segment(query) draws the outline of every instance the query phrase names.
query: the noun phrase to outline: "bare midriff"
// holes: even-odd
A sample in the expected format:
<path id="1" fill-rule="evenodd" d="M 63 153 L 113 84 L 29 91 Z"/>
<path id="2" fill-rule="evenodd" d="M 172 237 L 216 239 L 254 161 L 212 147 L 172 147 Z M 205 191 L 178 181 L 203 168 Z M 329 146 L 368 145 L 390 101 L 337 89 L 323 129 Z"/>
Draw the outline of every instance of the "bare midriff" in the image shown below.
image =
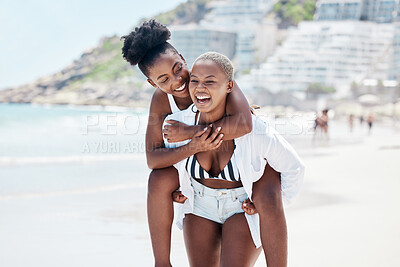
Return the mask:
<path id="1" fill-rule="evenodd" d="M 219 179 L 196 179 L 196 181 L 197 181 L 205 186 L 215 189 L 231 189 L 235 188 L 242 187 L 242 182 L 238 181 L 236 182 L 226 181 Z"/>

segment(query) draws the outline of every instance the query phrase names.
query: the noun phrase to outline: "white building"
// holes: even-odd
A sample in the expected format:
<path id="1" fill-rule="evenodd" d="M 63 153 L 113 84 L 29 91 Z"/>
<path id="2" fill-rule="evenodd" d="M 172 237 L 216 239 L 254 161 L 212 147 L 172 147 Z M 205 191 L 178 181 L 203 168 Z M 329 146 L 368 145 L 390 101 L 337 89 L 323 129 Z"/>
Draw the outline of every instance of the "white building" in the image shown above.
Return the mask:
<path id="1" fill-rule="evenodd" d="M 261 46 L 257 46 L 258 42 L 256 37 L 258 32 L 264 30 L 260 30 L 260 24 L 263 18 L 271 11 L 276 0 L 229 0 L 225 1 L 216 1 L 209 4 L 211 11 L 200 24 L 212 27 L 221 27 L 229 31 L 235 31 L 237 34 L 235 64 L 238 70 L 247 70 L 253 67 L 255 63 L 267 55 L 268 53 L 263 50 L 268 49 Z"/>
<path id="2" fill-rule="evenodd" d="M 400 7 L 400 4 L 398 0 L 364 0 L 363 2 L 362 19 L 365 20 L 374 21 L 380 23 L 387 23 L 394 22 L 395 18 L 399 16 L 398 11 Z"/>
<path id="3" fill-rule="evenodd" d="M 201 26 L 192 24 L 194 25 L 182 25 L 170 26 L 169 28 L 171 32 L 171 43 L 184 57 L 189 67 L 191 67 L 196 58 L 205 52 L 214 51 L 226 55 L 228 58 L 233 59 L 236 49 L 236 42 L 237 36 L 235 32 L 225 30 L 214 27 Z"/>
<path id="4" fill-rule="evenodd" d="M 355 20 L 372 21 L 380 23 L 390 23 L 400 16 L 399 12 L 400 8 L 399 0 L 319 0 L 316 4 L 316 11 L 314 17 L 315 20 Z"/>
<path id="5" fill-rule="evenodd" d="M 362 14 L 363 0 L 321 0 L 316 2 L 316 11 L 314 15 L 314 20 L 320 21 L 321 20 L 360 20 Z"/>
<path id="6" fill-rule="evenodd" d="M 286 91 L 305 91 L 310 83 L 319 83 L 337 88 L 339 94 L 348 94 L 352 81 L 359 82 L 366 78 L 373 78 L 383 80 L 389 79 L 389 71 L 393 64 L 393 46 L 394 24 L 379 24 L 372 22 L 350 21 L 311 21 L 309 22 L 301 22 L 297 29 L 292 29 L 284 43 L 275 52 L 259 69 L 252 70 L 251 77 L 254 88 L 264 88 L 273 92 Z"/>
<path id="7" fill-rule="evenodd" d="M 394 53 L 393 60 L 393 70 L 390 76 L 390 79 L 400 81 L 400 21 L 394 23 L 395 30 L 393 44 L 393 55 Z"/>

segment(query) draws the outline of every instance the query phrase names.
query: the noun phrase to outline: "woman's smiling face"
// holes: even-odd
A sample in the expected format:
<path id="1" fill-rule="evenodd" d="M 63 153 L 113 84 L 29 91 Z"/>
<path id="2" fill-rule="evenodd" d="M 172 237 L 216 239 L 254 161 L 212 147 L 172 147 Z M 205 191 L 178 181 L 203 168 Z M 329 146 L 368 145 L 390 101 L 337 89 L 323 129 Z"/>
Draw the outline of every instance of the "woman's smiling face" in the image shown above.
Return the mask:
<path id="1" fill-rule="evenodd" d="M 189 71 L 185 61 L 181 55 L 170 51 L 170 52 L 160 55 L 156 60 L 151 68 L 149 68 L 149 77 L 148 81 L 152 86 L 160 88 L 164 92 L 181 98 L 189 96 L 188 86 L 189 80 Z"/>
<path id="2" fill-rule="evenodd" d="M 232 91 L 233 82 L 228 80 L 227 76 L 222 67 L 213 61 L 208 59 L 200 59 L 194 63 L 190 77 L 189 89 L 192 100 L 199 111 L 208 113 L 216 111 L 218 113 L 225 112 L 225 106 L 227 94 Z"/>

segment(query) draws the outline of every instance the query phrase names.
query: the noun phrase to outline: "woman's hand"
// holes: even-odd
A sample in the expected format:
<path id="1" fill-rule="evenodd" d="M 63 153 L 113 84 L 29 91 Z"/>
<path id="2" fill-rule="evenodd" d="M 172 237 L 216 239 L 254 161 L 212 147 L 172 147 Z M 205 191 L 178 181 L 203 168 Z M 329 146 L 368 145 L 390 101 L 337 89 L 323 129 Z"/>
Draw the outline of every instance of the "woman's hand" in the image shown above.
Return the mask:
<path id="1" fill-rule="evenodd" d="M 162 131 L 165 139 L 170 143 L 172 143 L 182 141 L 189 139 L 191 139 L 193 135 L 197 132 L 198 128 L 196 124 L 196 126 L 190 126 L 184 123 L 174 120 L 166 120 L 167 125 L 165 125 L 163 130 Z"/>
<path id="2" fill-rule="evenodd" d="M 181 191 L 177 190 L 172 193 L 172 197 L 173 201 L 178 203 L 182 204 L 186 201 L 187 197 L 183 195 Z"/>
<path id="3" fill-rule="evenodd" d="M 203 130 L 199 131 L 194 135 L 189 143 L 190 149 L 193 149 L 196 153 L 213 150 L 219 148 L 223 141 L 222 139 L 224 134 L 220 134 L 221 127 L 216 128 L 212 133 L 212 124 L 210 124 L 210 125 L 204 128 Z"/>

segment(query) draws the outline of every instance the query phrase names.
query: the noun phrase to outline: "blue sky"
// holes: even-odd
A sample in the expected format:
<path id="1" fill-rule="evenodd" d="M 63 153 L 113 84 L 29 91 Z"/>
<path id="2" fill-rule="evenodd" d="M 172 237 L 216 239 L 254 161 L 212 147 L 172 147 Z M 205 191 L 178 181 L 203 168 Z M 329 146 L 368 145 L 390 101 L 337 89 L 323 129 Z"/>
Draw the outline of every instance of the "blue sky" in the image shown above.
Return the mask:
<path id="1" fill-rule="evenodd" d="M 42 0 L 28 1 L 2 0 L 0 12 L 0 89 L 33 81 L 40 76 L 57 72 L 80 56 L 83 51 L 96 45 L 102 36 L 123 35 L 129 32 L 141 17 L 149 17 L 168 10 L 185 1 L 181 0 L 153 0 L 149 1 L 143 0 L 115 0 L 111 1 L 99 0 Z"/>

